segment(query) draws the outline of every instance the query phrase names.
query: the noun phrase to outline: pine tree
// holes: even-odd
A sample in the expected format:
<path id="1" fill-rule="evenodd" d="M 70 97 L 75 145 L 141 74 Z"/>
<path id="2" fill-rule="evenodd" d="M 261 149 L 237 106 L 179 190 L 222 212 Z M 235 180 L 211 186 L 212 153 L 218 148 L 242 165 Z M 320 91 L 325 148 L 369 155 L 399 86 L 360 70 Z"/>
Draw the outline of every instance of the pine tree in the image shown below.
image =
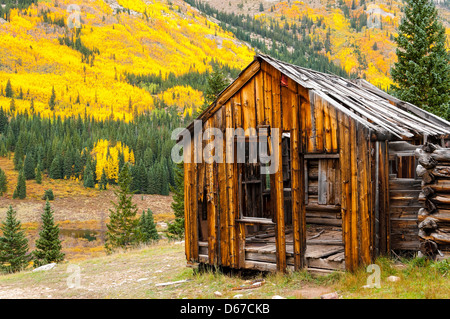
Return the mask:
<path id="1" fill-rule="evenodd" d="M 84 173 L 83 180 L 84 178 L 84 187 L 89 188 L 94 188 L 95 186 L 95 182 L 93 174 L 93 171 L 91 167 L 91 162 L 89 161 L 87 161 L 86 167 Z"/>
<path id="2" fill-rule="evenodd" d="M 34 99 L 32 98 L 30 102 L 30 113 L 33 114 L 34 114 L 35 110 L 34 105 Z"/>
<path id="3" fill-rule="evenodd" d="M 175 186 L 170 188 L 173 195 L 173 201 L 170 207 L 173 209 L 175 217 L 175 221 L 168 225 L 168 232 L 170 235 L 170 237 L 179 238 L 183 238 L 184 234 L 184 224 L 185 220 L 184 216 L 184 170 L 183 163 L 181 163 L 176 165 L 175 172 Z"/>
<path id="4" fill-rule="evenodd" d="M 52 190 L 53 189 L 47 189 L 47 191 L 46 189 L 42 198 L 43 200 L 47 200 L 50 201 L 54 200 L 54 194 Z"/>
<path id="5" fill-rule="evenodd" d="M 114 209 L 110 209 L 110 221 L 107 225 L 107 230 L 106 234 L 105 247 L 109 254 L 118 248 L 124 248 L 126 249 L 135 245 L 139 242 L 139 219 L 136 218 L 137 210 L 136 205 L 132 203 L 132 195 L 130 189 L 132 181 L 129 165 L 124 165 L 118 179 L 118 190 L 114 191 L 118 203 L 113 202 Z"/>
<path id="6" fill-rule="evenodd" d="M 144 211 L 143 211 L 139 221 L 139 224 L 141 239 L 142 242 L 147 244 L 159 239 L 159 235 L 156 229 L 156 224 L 154 221 L 153 213 L 149 208 L 146 213 L 145 209 Z"/>
<path id="7" fill-rule="evenodd" d="M 49 201 L 47 200 L 45 205 L 44 210 L 41 216 L 42 222 L 42 228 L 39 234 L 39 238 L 37 239 L 35 244 L 36 248 L 33 252 L 35 265 L 39 266 L 54 262 L 57 263 L 63 261 L 65 256 L 61 251 L 62 247 L 61 242 L 59 238 L 59 231 L 60 233 L 59 225 L 55 225 L 54 221 L 53 212 L 50 205 Z"/>
<path id="8" fill-rule="evenodd" d="M 34 179 L 35 177 L 35 162 L 31 153 L 27 153 L 27 154 L 24 161 L 24 171 L 25 179 L 27 180 Z"/>
<path id="9" fill-rule="evenodd" d="M 100 180 L 99 185 L 100 190 L 106 190 L 107 188 L 108 180 L 105 172 L 105 168 L 104 170 L 103 168 L 102 173 Z"/>
<path id="10" fill-rule="evenodd" d="M 13 96 L 13 92 L 11 83 L 9 79 L 8 79 L 5 89 L 5 97 L 10 98 L 14 97 Z"/>
<path id="11" fill-rule="evenodd" d="M 6 213 L 6 219 L 0 228 L 2 235 L 0 238 L 0 270 L 4 272 L 14 272 L 19 271 L 25 268 L 30 260 L 30 254 L 28 254 L 28 241 L 25 235 L 25 233 L 21 226 L 21 222 L 16 217 L 16 213 L 10 205 Z"/>
<path id="12" fill-rule="evenodd" d="M 3 196 L 4 192 L 5 194 L 7 190 L 7 184 L 8 182 L 7 177 L 5 172 L 0 168 L 0 196 Z"/>
<path id="13" fill-rule="evenodd" d="M 14 113 L 16 109 L 15 99 L 13 98 L 11 98 L 10 103 L 10 114 L 14 115 Z"/>
<path id="14" fill-rule="evenodd" d="M 42 182 L 42 172 L 40 163 L 38 163 L 36 169 L 36 175 L 35 179 L 37 184 L 41 184 Z"/>
<path id="15" fill-rule="evenodd" d="M 59 154 L 53 159 L 53 160 L 50 167 L 49 173 L 49 177 L 53 179 L 62 179 L 63 177 L 63 170 L 61 166 L 61 158 Z"/>
<path id="16" fill-rule="evenodd" d="M 6 113 L 3 109 L 4 108 L 0 108 L 0 134 L 5 134 L 7 130 L 8 123 L 9 123 L 7 114 Z"/>
<path id="17" fill-rule="evenodd" d="M 18 199 L 22 199 L 26 198 L 26 181 L 25 176 L 23 170 L 22 170 L 19 172 L 17 185 L 14 191 L 13 195 L 13 199 L 20 198 Z"/>
<path id="18" fill-rule="evenodd" d="M 147 184 L 147 188 L 146 193 L 149 194 L 157 194 L 157 189 L 155 175 L 155 169 L 152 165 L 148 171 L 147 177 L 148 179 Z"/>
<path id="19" fill-rule="evenodd" d="M 416 105 L 439 116 L 450 119 L 450 54 L 446 50 L 445 44 L 446 40 L 445 29 L 439 19 L 437 10 L 432 0 L 406 0 L 406 5 L 404 9 L 404 17 L 399 27 L 398 36 L 395 40 L 398 47 L 396 51 L 398 58 L 398 62 L 394 66 L 391 73 L 395 84 L 391 87 L 398 98 Z"/>
<path id="20" fill-rule="evenodd" d="M 51 96 L 48 103 L 50 108 L 50 110 L 52 110 L 53 111 L 56 104 L 56 95 L 55 90 L 53 85 L 52 90 Z"/>
<path id="21" fill-rule="evenodd" d="M 219 67 L 215 67 L 212 72 L 208 79 L 208 82 L 207 87 L 205 93 L 205 101 L 206 105 L 204 106 L 208 106 L 213 102 L 214 102 L 218 94 L 229 85 L 229 82 L 223 72 Z"/>
<path id="22" fill-rule="evenodd" d="M 72 153 L 71 151 L 67 151 L 64 157 L 63 166 L 63 177 L 66 179 L 70 179 L 70 178 L 73 174 L 73 158 Z"/>

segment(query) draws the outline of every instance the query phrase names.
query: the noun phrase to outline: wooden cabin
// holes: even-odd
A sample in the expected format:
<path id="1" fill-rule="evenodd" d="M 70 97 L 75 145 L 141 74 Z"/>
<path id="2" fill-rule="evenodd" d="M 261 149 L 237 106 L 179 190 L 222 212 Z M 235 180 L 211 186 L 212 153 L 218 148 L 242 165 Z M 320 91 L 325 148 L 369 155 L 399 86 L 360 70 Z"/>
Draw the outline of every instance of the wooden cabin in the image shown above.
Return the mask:
<path id="1" fill-rule="evenodd" d="M 376 256 L 397 252 L 417 251 L 418 245 L 417 211 L 421 207 L 417 199 L 422 185 L 415 172 L 416 162 L 413 151 L 426 141 L 445 144 L 450 133 L 450 123 L 413 105 L 394 98 L 363 80 L 354 81 L 288 64 L 265 55 L 258 55 L 198 118 L 203 129 L 215 127 L 224 132 L 229 128 L 243 128 L 248 139 L 252 128 L 259 132 L 261 128 L 282 130 L 275 154 L 271 154 L 280 167 L 274 174 L 262 174 L 261 163 L 239 163 L 194 161 L 194 137 L 202 147 L 213 141 L 214 136 L 194 136 L 194 123 L 188 126 L 191 137 L 191 148 L 184 150 L 185 206 L 185 247 L 188 266 L 201 263 L 235 269 L 252 269 L 281 272 L 306 268 L 314 270 L 354 270 L 361 265 L 370 264 Z"/>

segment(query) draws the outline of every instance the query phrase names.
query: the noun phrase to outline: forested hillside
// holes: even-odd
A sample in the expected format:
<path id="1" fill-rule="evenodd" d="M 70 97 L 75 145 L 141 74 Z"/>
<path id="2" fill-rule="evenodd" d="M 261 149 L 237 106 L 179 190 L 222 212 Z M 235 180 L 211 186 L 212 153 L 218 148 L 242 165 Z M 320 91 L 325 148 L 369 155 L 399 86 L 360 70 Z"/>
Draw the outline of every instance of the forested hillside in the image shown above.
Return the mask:
<path id="1" fill-rule="evenodd" d="M 392 82 L 390 70 L 396 59 L 394 39 L 403 13 L 403 0 L 385 0 L 381 1 L 361 0 L 319 0 L 297 1 L 237 0 L 221 1 L 185 0 L 207 15 L 216 18 L 224 29 L 234 32 L 239 39 L 247 41 L 260 51 L 288 62 L 318 70 L 345 76 L 366 78 L 371 83 L 383 89 L 388 89 Z M 450 0 L 435 1 L 445 25 L 450 40 Z"/>
<path id="2" fill-rule="evenodd" d="M 10 100 L 14 97 L 16 111 L 29 110 L 30 105 L 44 117 L 80 115 L 88 114 L 97 119 L 113 118 L 129 121 L 135 113 L 140 114 L 157 106 L 178 106 L 181 111 L 190 112 L 203 103 L 202 85 L 214 66 L 221 66 L 235 73 L 252 60 L 254 53 L 244 44 L 212 22 L 199 15 L 197 11 L 182 1 L 104 0 L 88 1 L 59 0 L 45 1 L 23 0 L 2 0 L 0 15 L 0 106 L 9 110 Z M 68 18 L 76 13 L 74 4 L 79 7 L 80 28 L 69 28 Z M 12 94 L 5 92 L 9 80 L 13 89 Z"/>

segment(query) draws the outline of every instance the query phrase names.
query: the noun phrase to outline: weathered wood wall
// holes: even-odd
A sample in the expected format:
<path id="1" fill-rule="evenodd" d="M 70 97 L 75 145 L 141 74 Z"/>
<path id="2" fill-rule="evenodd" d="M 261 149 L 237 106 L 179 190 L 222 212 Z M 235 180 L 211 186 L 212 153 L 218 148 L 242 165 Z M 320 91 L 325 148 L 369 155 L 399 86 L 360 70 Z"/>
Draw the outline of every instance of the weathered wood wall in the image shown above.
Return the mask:
<path id="1" fill-rule="evenodd" d="M 318 212 L 334 214 L 336 225 L 342 225 L 345 248 L 345 261 L 347 269 L 354 270 L 360 265 L 370 263 L 373 257 L 374 231 L 375 186 L 373 182 L 375 159 L 374 151 L 375 143 L 370 140 L 370 131 L 366 127 L 332 106 L 311 91 L 299 85 L 265 62 L 256 61 L 217 99 L 216 104 L 203 114 L 204 128 L 217 127 L 225 133 L 225 128 L 282 128 L 283 132 L 290 133 L 290 161 L 291 165 L 290 188 L 294 245 L 294 269 L 301 269 L 305 264 L 307 211 L 310 218 L 318 217 Z M 188 261 L 206 261 L 211 264 L 241 268 L 245 267 L 245 225 L 239 221 L 239 176 L 238 165 L 231 163 L 185 164 L 186 254 Z M 276 158 L 279 162 L 279 170 L 270 177 L 270 201 L 275 227 L 277 253 L 276 258 L 277 270 L 286 271 L 286 224 L 284 208 L 286 191 L 283 186 L 281 137 Z M 379 173 L 381 187 L 387 188 L 387 154 L 385 149 L 380 161 L 382 169 Z M 199 255 L 199 224 L 203 240 L 207 238 L 207 257 L 203 245 Z M 317 186 L 313 184 L 314 169 L 309 169 L 305 175 L 305 164 L 313 166 L 317 163 Z M 381 194 L 380 210 L 387 210 L 388 194 Z M 202 220 L 203 205 L 206 200 L 207 221 Z M 193 159 L 195 154 L 186 152 L 184 157 Z M 309 196 L 305 204 L 305 192 Z M 212 141 L 208 138 L 204 145 Z"/>

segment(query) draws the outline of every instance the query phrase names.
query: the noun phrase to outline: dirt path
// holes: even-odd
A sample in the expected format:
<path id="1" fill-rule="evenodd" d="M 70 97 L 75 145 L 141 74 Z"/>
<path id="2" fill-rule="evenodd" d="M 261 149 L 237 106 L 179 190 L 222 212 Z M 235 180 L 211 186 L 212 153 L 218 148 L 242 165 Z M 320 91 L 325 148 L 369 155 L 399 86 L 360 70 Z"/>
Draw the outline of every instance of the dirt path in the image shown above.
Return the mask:
<path id="1" fill-rule="evenodd" d="M 159 299 L 206 298 L 210 299 L 219 298 L 226 298 L 230 299 L 239 297 L 243 299 L 260 298 L 271 298 L 275 296 L 281 296 L 285 298 L 320 298 L 320 295 L 333 291 L 330 287 L 321 286 L 310 282 L 303 282 L 298 279 L 292 279 L 287 287 L 285 278 L 279 275 L 271 275 L 264 277 L 265 284 L 259 288 L 244 290 L 236 290 L 232 288 L 248 284 L 249 278 L 244 278 L 209 272 L 201 274 L 195 274 L 191 268 L 187 268 L 184 251 L 184 242 L 172 242 L 162 241 L 157 244 L 139 249 L 81 261 L 59 264 L 51 270 L 38 272 L 26 271 L 20 273 L 8 275 L 0 275 L 0 299 L 12 299 L 28 298 L 32 299 L 73 298 L 96 299 L 101 298 L 146 298 Z M 163 286 L 157 284 L 179 282 Z M 262 280 L 261 275 L 256 275 L 255 279 Z"/>

